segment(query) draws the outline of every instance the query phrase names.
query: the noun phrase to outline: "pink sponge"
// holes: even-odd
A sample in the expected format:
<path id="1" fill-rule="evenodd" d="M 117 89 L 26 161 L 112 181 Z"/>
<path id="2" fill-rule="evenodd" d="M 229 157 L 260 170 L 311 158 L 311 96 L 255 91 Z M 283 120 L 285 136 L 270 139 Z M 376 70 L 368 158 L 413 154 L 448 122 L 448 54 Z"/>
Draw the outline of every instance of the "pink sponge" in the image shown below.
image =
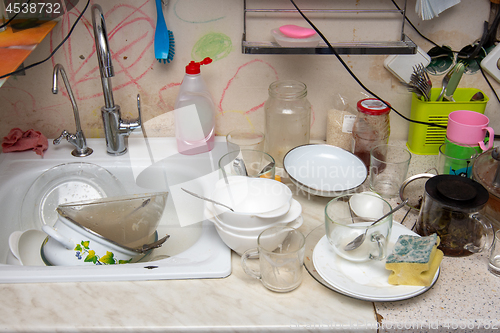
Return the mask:
<path id="1" fill-rule="evenodd" d="M 314 29 L 306 28 L 295 25 L 284 25 L 279 28 L 280 32 L 282 32 L 285 36 L 293 38 L 308 38 L 316 34 L 316 33 Z"/>

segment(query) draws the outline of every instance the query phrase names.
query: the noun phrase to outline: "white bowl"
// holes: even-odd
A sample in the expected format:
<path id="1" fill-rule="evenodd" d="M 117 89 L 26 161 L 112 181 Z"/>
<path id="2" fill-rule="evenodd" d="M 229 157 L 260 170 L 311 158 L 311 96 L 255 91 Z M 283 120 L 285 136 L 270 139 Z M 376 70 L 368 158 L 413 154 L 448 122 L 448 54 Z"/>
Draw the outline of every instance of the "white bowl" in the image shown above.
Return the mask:
<path id="1" fill-rule="evenodd" d="M 302 208 L 299 202 L 293 198 L 286 205 L 288 208 L 285 213 L 271 218 L 267 216 L 259 214 L 244 214 L 227 211 L 221 214 L 217 214 L 215 210 L 215 206 L 208 202 L 207 206 L 210 213 L 215 216 L 224 224 L 231 227 L 236 228 L 252 229 L 259 228 L 264 228 L 276 223 L 287 223 L 292 221 L 298 217 L 302 212 Z"/>
<path id="2" fill-rule="evenodd" d="M 75 222 L 60 215 L 53 227 L 46 225 L 41 228 L 49 236 L 42 246 L 42 257 L 47 265 L 62 266 L 122 264 L 136 262 L 146 255 L 149 249 L 147 248 L 141 248 L 133 249 L 119 244 L 98 234 L 87 228 L 80 225 Z M 157 238 L 156 233 L 152 236 Z"/>
<path id="3" fill-rule="evenodd" d="M 257 239 L 259 234 L 252 236 L 246 236 L 233 233 L 223 229 L 217 224 L 215 224 L 216 229 L 223 242 L 230 248 L 236 252 L 237 254 L 242 255 L 246 251 L 252 248 L 257 248 Z M 303 223 L 303 219 L 300 215 L 296 220 L 286 225 L 294 228 L 299 228 Z"/>
<path id="4" fill-rule="evenodd" d="M 210 198 L 232 208 L 234 212 L 220 205 L 214 205 L 214 212 L 219 215 L 226 212 L 239 216 L 248 216 L 262 214 L 267 218 L 279 216 L 287 211 L 282 209 L 292 198 L 292 192 L 286 185 L 273 179 L 261 178 L 253 178 L 242 176 L 232 176 L 227 179 L 228 183 L 223 179 L 219 180 L 216 184 L 216 188 Z"/>
<path id="5" fill-rule="evenodd" d="M 283 225 L 290 223 L 296 220 L 300 216 L 302 212 L 302 208 L 300 203 L 296 200 L 292 198 L 292 203 L 291 208 L 288 213 L 281 217 L 277 220 L 270 223 L 263 223 L 256 227 L 236 227 L 227 224 L 223 221 L 218 218 L 220 216 L 214 215 L 213 219 L 209 219 L 216 224 L 222 229 L 235 234 L 247 236 L 257 236 L 264 230 L 272 226 Z M 266 222 L 271 219 L 262 219 L 261 218 L 262 222 Z"/>
<path id="6" fill-rule="evenodd" d="M 309 144 L 295 147 L 287 153 L 284 158 L 284 168 L 293 183 L 300 189 L 314 195 L 329 197 L 334 197 L 351 192 L 362 184 L 366 179 L 368 174 L 367 169 L 363 162 L 355 155 L 341 148 L 324 144 Z"/>
<path id="7" fill-rule="evenodd" d="M 236 213 L 229 211 L 224 212 L 220 214 L 217 214 L 213 205 L 210 210 L 214 216 L 217 216 L 220 221 L 229 226 L 237 228 L 255 228 L 264 227 L 279 221 L 287 215 L 290 210 L 292 205 L 291 203 L 287 203 L 286 205 L 289 209 L 282 215 L 271 218 L 267 217 L 261 217 L 260 215 L 248 214 Z"/>
<path id="8" fill-rule="evenodd" d="M 360 217 L 376 219 L 384 215 L 384 204 L 382 200 L 381 201 L 381 196 L 373 192 L 366 191 L 359 193 L 353 194 L 349 200 L 350 207 L 354 214 Z"/>

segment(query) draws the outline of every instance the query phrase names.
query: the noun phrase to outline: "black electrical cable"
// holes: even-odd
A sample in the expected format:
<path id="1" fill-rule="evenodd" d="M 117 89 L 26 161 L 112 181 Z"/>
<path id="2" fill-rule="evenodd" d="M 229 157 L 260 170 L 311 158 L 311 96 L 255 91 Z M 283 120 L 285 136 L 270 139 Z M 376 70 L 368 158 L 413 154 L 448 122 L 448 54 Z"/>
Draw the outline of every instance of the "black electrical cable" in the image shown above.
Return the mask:
<path id="1" fill-rule="evenodd" d="M 342 65 L 358 84 L 367 92 L 382 102 L 393 111 L 401 117 L 407 121 L 419 124 L 431 126 L 436 127 L 445 128 L 447 127 L 442 125 L 433 123 L 414 120 L 407 117 L 402 114 L 391 106 L 365 86 L 357 77 L 348 66 L 329 42 L 325 36 L 321 32 L 302 12 L 295 3 L 294 0 L 290 0 L 294 6 L 301 15 L 308 23 L 318 34 L 323 40 L 327 45 L 331 51 L 337 58 Z"/>
<path id="2" fill-rule="evenodd" d="M 77 18 L 75 22 L 73 24 L 70 30 L 63 40 L 59 43 L 49 55 L 48 57 L 43 60 L 37 62 L 30 65 L 24 67 L 24 68 L 16 70 L 10 73 L 0 76 L 0 79 L 23 72 L 25 70 L 32 68 L 41 64 L 45 62 L 51 58 L 67 40 L 71 35 L 74 29 L 87 9 L 90 3 L 90 0 L 88 0 L 88 1 L 83 10 Z"/>
<path id="3" fill-rule="evenodd" d="M 18 13 L 17 13 L 6 22 L 4 24 L 0 25 L 0 29 L 4 28 L 5 27 L 17 17 L 21 12 L 20 10 Z M 32 0 L 27 0 L 24 4 L 23 2 L 23 7 L 20 8 L 25 8 L 25 6 L 29 4 Z M 4 1 L 5 0 L 0 0 L 0 1 Z"/>
<path id="4" fill-rule="evenodd" d="M 440 45 L 439 45 L 433 41 L 422 34 L 420 32 L 407 17 L 405 14 L 405 19 L 414 30 L 424 39 L 435 46 L 440 47 Z M 391 0 L 395 7 L 400 11 L 401 11 L 401 9 L 396 3 L 394 0 Z M 457 53 L 458 52 L 452 51 L 453 52 Z"/>

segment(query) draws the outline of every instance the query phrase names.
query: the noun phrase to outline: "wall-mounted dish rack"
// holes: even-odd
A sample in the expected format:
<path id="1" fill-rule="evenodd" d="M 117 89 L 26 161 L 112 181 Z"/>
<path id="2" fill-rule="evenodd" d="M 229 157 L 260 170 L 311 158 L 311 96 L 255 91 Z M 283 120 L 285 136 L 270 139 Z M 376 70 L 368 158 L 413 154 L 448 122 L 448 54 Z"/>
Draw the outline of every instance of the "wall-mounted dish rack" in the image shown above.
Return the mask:
<path id="1" fill-rule="evenodd" d="M 334 15 L 345 15 L 370 17 L 370 20 L 385 20 L 384 16 L 390 15 L 398 21 L 398 30 L 400 20 L 400 34 L 397 32 L 399 38 L 391 41 L 358 41 L 336 42 L 327 37 L 330 43 L 338 54 L 377 54 L 381 55 L 398 54 L 415 54 L 417 50 L 416 44 L 404 34 L 406 6 L 406 0 L 404 0 L 403 6 L 384 9 L 370 8 L 362 9 L 357 7 L 358 0 L 356 3 L 356 8 L 342 9 L 316 8 L 303 9 L 299 6 L 302 12 L 310 18 L 313 23 L 315 23 L 313 16 L 319 17 L 323 20 L 328 19 L 328 16 L 332 17 L 331 21 L 334 21 Z M 315 47 L 282 47 L 275 41 L 251 41 L 247 39 L 248 37 L 247 29 L 249 20 L 256 19 L 265 20 L 266 18 L 275 22 L 279 22 L 279 17 L 293 17 L 300 19 L 303 26 L 308 26 L 295 8 L 287 1 L 285 1 L 291 5 L 285 6 L 290 8 L 247 8 L 247 0 L 244 0 L 243 34 L 242 41 L 242 52 L 245 54 L 333 54 L 332 50 L 322 41 Z M 267 7 L 264 2 L 260 2 L 261 7 Z M 281 1 L 276 1 L 272 3 L 277 5 Z"/>

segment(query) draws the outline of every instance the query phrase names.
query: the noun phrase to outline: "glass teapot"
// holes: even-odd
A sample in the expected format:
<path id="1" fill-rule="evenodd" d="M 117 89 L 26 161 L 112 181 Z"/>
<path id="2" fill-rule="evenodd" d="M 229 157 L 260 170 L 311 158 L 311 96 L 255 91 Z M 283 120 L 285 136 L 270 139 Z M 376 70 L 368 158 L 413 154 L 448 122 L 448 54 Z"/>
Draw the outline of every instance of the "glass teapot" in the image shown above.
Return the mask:
<path id="1" fill-rule="evenodd" d="M 458 257 L 470 255 L 491 248 L 494 234 L 491 222 L 487 217 L 483 216 L 481 211 L 489 199 L 489 193 L 482 185 L 470 179 L 455 175 L 439 175 L 429 179 L 425 185 L 425 191 L 422 205 L 417 222 L 416 231 L 420 236 L 426 236 L 437 233 L 441 240 L 439 247 L 445 255 Z"/>

